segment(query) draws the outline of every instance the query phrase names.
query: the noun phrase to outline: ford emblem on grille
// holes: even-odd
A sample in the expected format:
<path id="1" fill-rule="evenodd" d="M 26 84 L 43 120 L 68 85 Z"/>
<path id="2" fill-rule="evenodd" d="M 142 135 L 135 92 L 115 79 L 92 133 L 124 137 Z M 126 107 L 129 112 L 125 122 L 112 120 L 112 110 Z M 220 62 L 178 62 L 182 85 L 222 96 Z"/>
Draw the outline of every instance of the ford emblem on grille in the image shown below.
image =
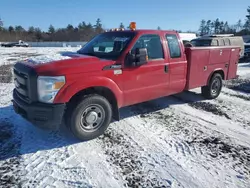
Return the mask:
<path id="1" fill-rule="evenodd" d="M 17 79 L 15 79 L 14 82 L 16 88 L 19 88 L 20 86 L 19 81 L 18 83 Z"/>

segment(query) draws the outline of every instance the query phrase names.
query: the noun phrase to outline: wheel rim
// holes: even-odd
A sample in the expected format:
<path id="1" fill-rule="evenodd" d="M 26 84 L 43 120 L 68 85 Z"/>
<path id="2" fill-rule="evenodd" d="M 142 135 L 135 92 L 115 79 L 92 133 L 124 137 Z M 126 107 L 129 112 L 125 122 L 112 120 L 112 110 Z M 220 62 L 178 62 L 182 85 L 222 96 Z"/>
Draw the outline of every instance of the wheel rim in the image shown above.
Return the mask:
<path id="1" fill-rule="evenodd" d="M 212 94 L 215 95 L 219 92 L 221 84 L 220 85 L 220 80 L 219 79 L 215 79 L 212 83 L 211 90 Z"/>
<path id="2" fill-rule="evenodd" d="M 89 132 L 93 132 L 97 130 L 102 124 L 104 122 L 105 116 L 105 112 L 103 108 L 99 105 L 91 105 L 87 107 L 86 107 L 82 114 L 81 115 L 81 122 L 80 120 L 81 127 L 84 131 Z"/>

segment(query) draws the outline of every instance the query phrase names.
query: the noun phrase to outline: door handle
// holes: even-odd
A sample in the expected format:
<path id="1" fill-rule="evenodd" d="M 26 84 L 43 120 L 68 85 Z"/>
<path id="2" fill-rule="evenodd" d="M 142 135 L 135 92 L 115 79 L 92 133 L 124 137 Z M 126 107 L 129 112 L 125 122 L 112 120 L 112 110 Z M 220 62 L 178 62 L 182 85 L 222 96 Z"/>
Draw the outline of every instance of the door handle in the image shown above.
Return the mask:
<path id="1" fill-rule="evenodd" d="M 165 65 L 164 68 L 165 73 L 168 73 L 169 69 L 168 65 Z"/>

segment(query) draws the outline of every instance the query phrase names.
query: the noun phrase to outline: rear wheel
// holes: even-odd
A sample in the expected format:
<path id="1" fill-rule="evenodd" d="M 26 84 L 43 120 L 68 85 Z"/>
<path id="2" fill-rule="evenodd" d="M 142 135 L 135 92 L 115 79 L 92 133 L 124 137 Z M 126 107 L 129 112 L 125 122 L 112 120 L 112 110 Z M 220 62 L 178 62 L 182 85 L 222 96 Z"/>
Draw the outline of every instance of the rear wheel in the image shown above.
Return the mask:
<path id="1" fill-rule="evenodd" d="M 222 87 L 222 77 L 219 73 L 215 73 L 210 80 L 208 85 L 201 88 L 202 94 L 205 98 L 210 99 L 214 99 L 218 97 L 221 91 Z"/>
<path id="2" fill-rule="evenodd" d="M 67 123 L 70 128 L 70 129 L 75 136 L 81 140 L 85 141 L 93 139 L 103 134 L 109 125 L 111 121 L 112 117 L 112 109 L 110 104 L 107 99 L 101 96 L 97 95 L 91 95 L 83 98 L 83 99 L 79 104 L 74 107 L 76 108 L 72 108 L 72 112 L 68 115 L 67 119 Z"/>

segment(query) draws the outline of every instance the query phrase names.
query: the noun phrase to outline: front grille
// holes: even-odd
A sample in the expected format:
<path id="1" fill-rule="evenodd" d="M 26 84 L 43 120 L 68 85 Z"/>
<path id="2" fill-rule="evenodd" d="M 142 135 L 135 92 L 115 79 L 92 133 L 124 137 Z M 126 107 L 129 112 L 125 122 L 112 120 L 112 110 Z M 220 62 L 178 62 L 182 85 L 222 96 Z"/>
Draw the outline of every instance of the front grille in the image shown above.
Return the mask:
<path id="1" fill-rule="evenodd" d="M 18 71 L 19 70 L 14 69 L 14 80 L 15 88 L 19 97 L 27 102 L 31 101 L 30 100 L 29 94 L 28 81 L 29 83 L 28 77 L 27 75 L 23 73 Z"/>
<path id="2" fill-rule="evenodd" d="M 23 63 L 16 63 L 14 66 L 14 71 L 13 69 L 14 77 L 15 91 L 19 98 L 26 102 L 30 103 L 35 101 L 36 99 L 36 74 L 35 70 L 31 67 L 26 65 Z"/>

